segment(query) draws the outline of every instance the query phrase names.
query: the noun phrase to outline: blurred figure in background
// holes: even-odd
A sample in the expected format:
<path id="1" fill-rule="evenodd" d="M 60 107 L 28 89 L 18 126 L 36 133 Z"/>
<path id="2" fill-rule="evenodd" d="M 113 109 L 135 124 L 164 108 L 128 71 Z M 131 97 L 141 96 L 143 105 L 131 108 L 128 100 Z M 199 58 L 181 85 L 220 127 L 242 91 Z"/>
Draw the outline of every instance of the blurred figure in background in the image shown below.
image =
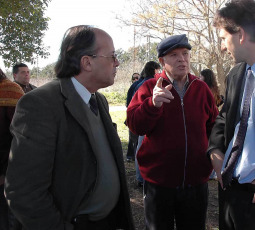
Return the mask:
<path id="1" fill-rule="evenodd" d="M 27 65 L 23 63 L 19 63 L 13 66 L 13 77 L 15 82 L 20 85 L 24 92 L 25 93 L 29 92 L 37 87 L 31 84 L 30 83 L 30 71 Z"/>
<path id="2" fill-rule="evenodd" d="M 132 76 L 132 80 L 131 78 L 132 83 L 133 83 L 139 80 L 140 76 L 140 74 L 138 73 L 134 73 Z"/>
<path id="3" fill-rule="evenodd" d="M 199 78 L 207 84 L 211 91 L 215 99 L 215 104 L 216 102 L 217 107 L 219 107 L 224 103 L 224 99 L 223 95 L 220 95 L 219 88 L 217 84 L 216 78 L 214 72 L 212 70 L 208 69 L 205 69 L 201 71 Z"/>
<path id="4" fill-rule="evenodd" d="M 7 167 L 8 163 L 8 160 L 10 149 L 12 138 L 9 128 L 12 118 L 14 114 L 16 105 L 18 100 L 24 93 L 19 85 L 9 80 L 5 75 L 0 68 L 0 230 L 8 230 L 10 226 L 9 215 L 9 209 L 6 200 L 4 196 L 4 181 Z"/>
<path id="5" fill-rule="evenodd" d="M 216 105 L 219 108 L 224 103 L 224 99 L 223 95 L 220 95 L 219 88 L 217 84 L 216 78 L 214 73 L 212 70 L 208 69 L 205 69 L 201 71 L 199 78 L 207 84 L 211 91 L 214 97 Z M 217 178 L 215 170 L 213 170 L 209 178 L 210 179 L 215 179 Z"/>
<path id="6" fill-rule="evenodd" d="M 152 61 L 150 61 L 146 63 L 144 68 L 143 71 L 143 79 L 136 87 L 134 91 L 134 95 L 135 94 L 137 90 L 141 87 L 144 82 L 152 78 L 154 78 L 155 75 L 160 73 L 161 69 L 160 64 L 156 62 Z M 143 185 L 143 179 L 140 173 L 139 166 L 136 157 L 137 152 L 138 152 L 140 147 L 141 147 L 144 136 L 138 136 L 137 149 L 136 147 L 135 157 L 136 175 L 137 183 L 138 187 L 142 187 Z"/>
<path id="7" fill-rule="evenodd" d="M 135 153 L 137 145 L 138 140 L 138 136 L 133 133 L 129 130 L 129 139 L 128 148 L 126 156 L 126 160 L 129 162 L 134 161 L 135 159 Z M 129 89 L 127 95 L 126 104 L 126 106 L 127 108 L 134 94 L 134 91 L 136 87 L 143 79 L 144 78 L 141 78 L 139 73 L 133 73 L 131 78 L 132 84 Z M 126 120 L 124 123 L 126 124 Z"/>

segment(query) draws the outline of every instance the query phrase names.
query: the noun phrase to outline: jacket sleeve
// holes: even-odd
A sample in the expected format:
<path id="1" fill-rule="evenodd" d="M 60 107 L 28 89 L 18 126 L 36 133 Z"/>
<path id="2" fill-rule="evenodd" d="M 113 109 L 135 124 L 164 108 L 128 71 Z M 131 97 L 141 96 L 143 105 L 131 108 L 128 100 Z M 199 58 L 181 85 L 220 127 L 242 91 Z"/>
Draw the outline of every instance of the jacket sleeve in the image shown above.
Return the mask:
<path id="1" fill-rule="evenodd" d="M 225 130 L 226 118 L 226 114 L 228 99 L 228 86 L 225 93 L 225 100 L 222 108 L 219 114 L 216 119 L 210 136 L 208 148 L 207 153 L 210 154 L 211 150 L 215 149 L 219 149 L 222 153 L 225 153 L 226 149 L 225 142 Z"/>
<path id="2" fill-rule="evenodd" d="M 65 224 L 50 192 L 56 147 L 58 127 L 54 110 L 44 99 L 30 93 L 22 97 L 18 104 L 11 126 L 11 131 L 13 135 L 13 139 L 6 178 L 5 185 L 6 198 L 12 211 L 17 218 L 27 230 L 38 230 L 42 229 L 46 230 L 61 230 L 74 228 L 70 223 Z"/>
<path id="3" fill-rule="evenodd" d="M 149 135 L 150 133 L 154 128 L 157 124 L 157 122 L 163 111 L 163 105 L 159 108 L 157 108 L 153 105 L 152 100 L 153 87 L 155 86 L 154 79 L 151 81 L 146 81 L 138 90 L 135 94 L 130 103 L 127 109 L 127 124 L 131 131 L 136 134 L 139 135 Z"/>
<path id="4" fill-rule="evenodd" d="M 207 151 L 209 154 L 212 149 L 217 149 L 221 150 L 221 152 L 225 153 L 226 148 L 225 147 L 225 134 L 224 136 L 225 131 L 225 127 L 226 109 L 226 105 L 224 104 L 219 114 L 216 119 L 215 124 L 212 130 L 209 141 L 209 146 Z"/>
<path id="5" fill-rule="evenodd" d="M 218 108 L 217 108 L 215 100 L 211 92 L 212 91 L 208 91 L 209 95 L 208 94 L 209 111 L 209 118 L 206 124 L 206 129 L 208 140 L 210 136 L 216 120 L 217 116 L 219 113 Z"/>

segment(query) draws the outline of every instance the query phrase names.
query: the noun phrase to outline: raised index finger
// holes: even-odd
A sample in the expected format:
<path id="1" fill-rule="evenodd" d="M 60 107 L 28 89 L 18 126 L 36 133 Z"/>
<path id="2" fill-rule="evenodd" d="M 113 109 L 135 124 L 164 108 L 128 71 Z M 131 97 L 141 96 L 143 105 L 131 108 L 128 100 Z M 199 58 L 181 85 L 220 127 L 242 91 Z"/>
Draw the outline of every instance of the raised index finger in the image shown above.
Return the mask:
<path id="1" fill-rule="evenodd" d="M 162 88 L 162 85 L 163 79 L 164 78 L 160 77 L 157 82 L 156 85 L 157 87 Z"/>

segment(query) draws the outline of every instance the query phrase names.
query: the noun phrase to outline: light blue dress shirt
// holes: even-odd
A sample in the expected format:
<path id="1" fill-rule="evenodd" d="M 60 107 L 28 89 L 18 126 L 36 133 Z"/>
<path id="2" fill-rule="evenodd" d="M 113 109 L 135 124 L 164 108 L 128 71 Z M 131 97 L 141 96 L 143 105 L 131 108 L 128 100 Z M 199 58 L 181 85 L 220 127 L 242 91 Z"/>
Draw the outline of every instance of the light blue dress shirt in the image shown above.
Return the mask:
<path id="1" fill-rule="evenodd" d="M 247 183 L 251 183 L 255 178 L 255 93 L 254 95 L 255 89 L 252 94 L 250 109 L 250 113 L 248 121 L 248 125 L 242 153 L 237 163 L 237 165 L 234 172 L 234 178 L 237 178 L 240 184 Z M 240 122 L 236 125 L 235 129 L 234 136 L 229 144 L 228 148 L 226 152 L 223 164 L 222 170 L 222 172 L 225 167 L 226 163 L 228 159 L 239 129 L 240 123 Z M 244 96 L 246 92 L 246 87 L 247 81 L 245 81 L 245 84 L 243 96 L 240 111 L 240 115 L 241 117 L 244 101 Z M 251 67 L 252 72 L 254 77 L 255 77 L 255 65 L 254 63 Z M 249 67 L 247 64 L 246 69 L 245 76 L 247 76 L 247 70 Z"/>

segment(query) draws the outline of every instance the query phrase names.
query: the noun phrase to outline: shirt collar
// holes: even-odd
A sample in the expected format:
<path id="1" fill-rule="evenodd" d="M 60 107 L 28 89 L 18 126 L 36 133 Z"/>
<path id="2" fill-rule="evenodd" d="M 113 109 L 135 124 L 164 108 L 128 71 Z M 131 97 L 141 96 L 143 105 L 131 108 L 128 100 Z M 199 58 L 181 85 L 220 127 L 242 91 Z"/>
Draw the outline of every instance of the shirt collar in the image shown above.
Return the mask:
<path id="1" fill-rule="evenodd" d="M 250 67 L 251 67 L 251 71 L 252 71 L 254 78 L 255 76 L 255 63 L 251 66 L 248 66 L 250 65 L 246 64 L 246 75 L 247 73 L 247 69 Z"/>
<path id="2" fill-rule="evenodd" d="M 166 76 L 167 76 L 172 84 L 174 83 L 172 82 L 176 81 L 165 71 Z M 186 81 L 184 85 L 187 85 L 189 83 L 189 79 L 187 74 L 186 79 Z"/>
<path id="3" fill-rule="evenodd" d="M 87 90 L 85 86 L 83 86 L 79 81 L 78 82 L 76 78 L 72 77 L 71 78 L 71 79 L 75 88 L 77 92 L 81 97 L 83 101 L 87 104 L 88 104 L 91 97 L 91 93 Z"/>

